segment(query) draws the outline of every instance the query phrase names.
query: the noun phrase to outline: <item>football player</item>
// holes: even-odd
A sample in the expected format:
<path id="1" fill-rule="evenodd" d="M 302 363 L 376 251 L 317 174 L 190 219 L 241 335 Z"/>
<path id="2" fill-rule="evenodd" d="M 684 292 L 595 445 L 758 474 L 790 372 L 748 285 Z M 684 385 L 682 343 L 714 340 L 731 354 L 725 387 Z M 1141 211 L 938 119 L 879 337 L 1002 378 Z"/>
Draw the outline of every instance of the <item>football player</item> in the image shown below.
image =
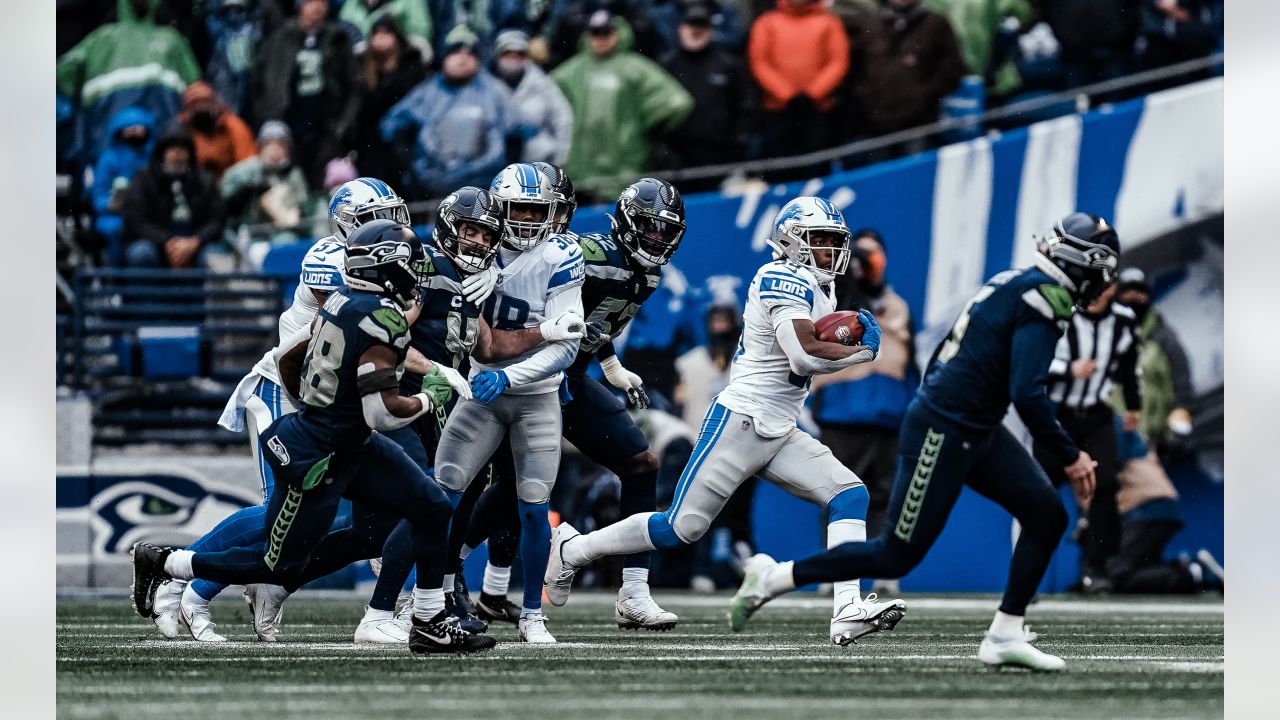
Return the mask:
<path id="1" fill-rule="evenodd" d="M 407 225 L 410 220 L 405 202 L 380 179 L 361 177 L 341 185 L 334 193 L 328 209 L 332 235 L 315 242 L 304 257 L 292 304 L 278 319 L 278 336 L 283 344 L 308 326 L 330 293 L 343 286 L 342 275 L 346 237 L 366 220 L 389 219 Z M 247 431 L 263 489 L 263 504 L 242 509 L 232 514 L 187 548 L 196 551 L 218 551 L 267 540 L 263 520 L 275 480 L 258 441 L 258 433 L 280 417 L 295 410 L 291 400 L 284 391 L 274 357 L 279 348 L 268 351 L 237 386 L 219 419 L 219 425 L 234 432 Z M 154 601 L 155 623 L 165 637 L 173 639 L 184 626 L 196 641 L 226 641 L 217 631 L 209 611 L 209 604 L 226 586 L 198 578 L 190 583 L 178 579 L 161 586 Z M 251 604 L 259 588 L 251 588 L 245 593 Z M 265 639 L 275 639 L 269 628 Z"/>
<path id="2" fill-rule="evenodd" d="M 1015 546 L 1003 600 L 978 651 L 978 659 L 989 666 L 1013 665 L 1044 671 L 1063 670 L 1065 662 L 1032 646 L 1035 636 L 1023 623 L 1025 613 L 1069 521 L 1063 503 L 1041 467 L 1001 423 L 1011 401 L 1032 435 L 1064 469 L 1083 507 L 1093 495 L 1095 462 L 1076 447 L 1058 422 L 1044 386 L 1055 348 L 1074 308 L 1086 306 L 1112 281 L 1121 252 L 1116 232 L 1101 218 L 1076 212 L 1061 219 L 1038 245 L 1033 267 L 1003 272 L 990 279 L 965 305 L 947 337 L 937 347 L 902 425 L 898 470 L 883 533 L 870 542 L 842 544 L 800 561 L 777 563 L 763 554 L 752 558 L 730 614 L 736 630 L 765 602 L 800 585 L 843 580 L 848 577 L 898 578 L 915 568 L 937 537 L 965 484 L 1001 505 L 1019 521 L 1022 530 Z"/>
<path id="3" fill-rule="evenodd" d="M 409 229 L 391 219 L 365 222 L 348 237 L 343 277 L 346 287 L 331 294 L 314 321 L 298 386 L 301 408 L 269 425 L 262 433 L 268 461 L 282 491 L 273 493 L 267 513 L 268 542 L 264 553 L 261 545 L 211 552 L 166 549 L 139 542 L 134 547 L 133 599 L 138 612 L 149 617 L 153 589 L 163 580 L 198 576 L 221 582 L 290 584 L 306 574 L 313 551 L 327 536 L 342 497 L 353 500 L 353 532 L 372 537 L 402 518 L 412 523 L 414 554 L 418 572 L 409 649 L 417 653 L 470 652 L 493 648 L 492 637 L 469 633 L 448 620 L 441 588 L 451 504 L 443 492 L 394 442 L 378 432 L 396 431 L 435 409 L 432 397 L 423 391 L 408 398 L 399 394 L 399 382 L 410 337 L 405 311 L 414 305 L 420 289 L 415 264 L 421 262 L 421 245 Z M 288 383 L 296 348 L 280 358 L 282 378 Z"/>
<path id="4" fill-rule="evenodd" d="M 578 339 L 542 343 L 535 349 L 509 360 L 471 363 L 472 399 L 460 399 L 448 419 L 436 453 L 436 477 L 456 504 L 506 436 L 510 438 L 521 524 L 520 545 L 526 583 L 519 627 L 522 642 L 555 643 L 554 637 L 546 630 L 538 578 L 542 576 L 550 540 L 548 501 L 559 466 L 562 421 L 558 393 L 564 371 L 578 354 Z M 573 239 L 551 234 L 557 206 L 549 178 L 530 164 L 512 164 L 497 175 L 489 189 L 500 205 L 504 226 L 503 239 L 496 260 L 501 273 L 496 290 L 485 306 L 486 316 L 495 330 L 521 330 L 533 327 L 570 309 L 582 313 L 581 291 L 584 275 L 582 252 Z M 455 513 L 454 522 L 466 522 Z"/>
<path id="5" fill-rule="evenodd" d="M 796 427 L 812 375 L 834 372 L 853 364 L 875 359 L 881 334 L 872 314 L 864 310 L 858 315 L 866 330 L 860 346 L 818 340 L 814 322 L 834 311 L 833 280 L 844 272 L 849 260 L 851 234 L 839 210 L 823 197 L 800 197 L 786 204 L 777 215 L 769 242 L 776 258 L 760 268 L 750 286 L 742 336 L 731 366 L 729 383 L 708 409 L 693 454 L 678 482 L 671 506 L 666 511 L 636 513 L 613 525 L 582 536 L 566 522 L 555 529 L 545 581 L 548 598 L 554 606 L 566 603 L 577 569 L 601 557 L 674 547 L 699 540 L 742 481 L 756 474 L 795 495 L 827 507 L 828 541 L 831 545 L 865 539 L 865 515 L 870 497 L 862 482 L 819 441 Z M 873 594 L 862 600 L 857 579 L 837 584 L 830 630 L 833 642 L 844 645 L 868 633 L 891 629 L 901 618 L 906 606 L 901 600 L 879 602 Z"/>

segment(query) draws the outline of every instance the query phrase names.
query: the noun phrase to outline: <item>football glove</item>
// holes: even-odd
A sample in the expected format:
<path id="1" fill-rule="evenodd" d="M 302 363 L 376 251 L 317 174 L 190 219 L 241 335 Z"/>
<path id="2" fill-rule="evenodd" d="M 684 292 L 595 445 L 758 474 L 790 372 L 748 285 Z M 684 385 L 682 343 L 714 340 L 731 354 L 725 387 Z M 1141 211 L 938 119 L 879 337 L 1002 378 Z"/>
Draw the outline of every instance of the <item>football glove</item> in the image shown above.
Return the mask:
<path id="1" fill-rule="evenodd" d="M 471 384 L 471 389 L 474 399 L 486 404 L 490 403 L 510 387 L 510 382 L 505 372 L 501 371 L 483 371 L 476 375 Z"/>
<path id="2" fill-rule="evenodd" d="M 598 322 L 591 322 L 586 324 L 585 332 L 584 343 L 590 346 L 597 346 L 612 339 L 611 335 L 605 331 L 604 326 Z"/>
<path id="3" fill-rule="evenodd" d="M 861 309 L 859 312 L 859 318 L 864 328 L 864 334 L 860 344 L 872 348 L 874 356 L 878 356 L 882 333 L 880 328 L 873 314 L 868 309 Z"/>
<path id="4" fill-rule="evenodd" d="M 575 340 L 583 338 L 585 333 L 585 323 L 578 313 L 571 310 L 540 324 L 539 329 L 544 339 L 549 342 L 553 342 L 565 340 Z"/>
<path id="5" fill-rule="evenodd" d="M 626 393 L 628 404 L 636 409 L 647 409 L 651 404 L 650 399 L 643 385 L 643 381 L 639 376 L 623 367 L 616 356 L 611 356 L 600 363 L 601 368 L 607 380 L 610 384 Z"/>
<path id="6" fill-rule="evenodd" d="M 432 397 L 435 407 L 445 407 L 455 393 L 464 398 L 472 398 L 470 386 L 457 370 L 437 363 L 432 368 L 423 378 L 421 390 Z"/>
<path id="7" fill-rule="evenodd" d="M 465 299 L 469 302 L 480 306 L 489 296 L 496 286 L 499 274 L 498 268 L 492 265 L 483 271 L 470 275 L 463 279 L 461 285 Z"/>

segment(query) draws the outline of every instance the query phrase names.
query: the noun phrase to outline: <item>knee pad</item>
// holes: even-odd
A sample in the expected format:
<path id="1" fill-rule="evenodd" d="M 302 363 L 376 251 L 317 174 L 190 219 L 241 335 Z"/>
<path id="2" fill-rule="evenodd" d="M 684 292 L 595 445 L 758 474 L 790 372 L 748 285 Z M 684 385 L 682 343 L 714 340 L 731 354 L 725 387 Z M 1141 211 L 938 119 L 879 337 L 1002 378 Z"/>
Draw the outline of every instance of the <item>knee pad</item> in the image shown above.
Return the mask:
<path id="1" fill-rule="evenodd" d="M 453 492 L 462 492 L 467 488 L 470 478 L 465 477 L 463 470 L 459 466 L 449 463 L 442 463 L 437 467 L 436 483 L 446 490 Z"/>
<path id="2" fill-rule="evenodd" d="M 538 479 L 517 480 L 517 496 L 521 503 L 537 504 L 548 502 L 554 479 L 550 482 Z"/>
<path id="3" fill-rule="evenodd" d="M 865 486 L 860 483 L 839 491 L 827 504 L 828 523 L 839 520 L 865 520 L 870 501 L 870 495 Z"/>

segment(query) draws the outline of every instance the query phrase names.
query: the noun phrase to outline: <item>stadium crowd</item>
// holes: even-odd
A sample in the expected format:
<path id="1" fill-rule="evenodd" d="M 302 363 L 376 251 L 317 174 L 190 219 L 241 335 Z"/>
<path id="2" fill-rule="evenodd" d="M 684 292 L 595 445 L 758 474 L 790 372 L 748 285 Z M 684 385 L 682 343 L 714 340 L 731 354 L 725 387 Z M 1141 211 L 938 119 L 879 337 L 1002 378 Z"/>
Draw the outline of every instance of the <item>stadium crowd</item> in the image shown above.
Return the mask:
<path id="1" fill-rule="evenodd" d="M 203 0 L 58 0 L 58 169 L 93 218 L 88 246 L 105 266 L 196 267 L 211 246 L 224 245 L 252 269 L 272 243 L 314 237 L 329 190 L 360 174 L 386 178 L 411 199 L 434 198 L 461 184 L 482 184 L 509 161 L 562 163 L 586 202 L 610 198 L 644 171 L 796 155 L 935 122 L 948 95 L 978 93 L 986 107 L 1205 55 L 1222 46 L 1222 0 L 521 0 Z M 716 187 L 716 181 L 686 184 L 685 192 Z M 924 148 L 920 140 L 895 152 Z"/>

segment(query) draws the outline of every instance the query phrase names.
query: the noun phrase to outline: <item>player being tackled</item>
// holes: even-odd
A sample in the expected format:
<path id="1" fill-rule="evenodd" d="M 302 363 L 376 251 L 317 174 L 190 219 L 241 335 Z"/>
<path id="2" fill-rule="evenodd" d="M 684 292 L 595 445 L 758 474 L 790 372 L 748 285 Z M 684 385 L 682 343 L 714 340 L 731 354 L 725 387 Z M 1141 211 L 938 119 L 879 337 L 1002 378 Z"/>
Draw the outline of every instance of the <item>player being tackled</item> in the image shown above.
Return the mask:
<path id="1" fill-rule="evenodd" d="M 829 546 L 864 540 L 869 494 L 859 478 L 842 465 L 822 443 L 796 427 L 812 375 L 829 373 L 876 358 L 881 333 L 871 312 L 858 314 L 865 333 L 860 343 L 820 340 L 814 324 L 835 310 L 832 284 L 849 263 L 851 234 L 840 211 L 825 198 L 801 197 L 789 202 L 777 215 L 769 242 L 776 258 L 761 267 L 750 285 L 742 337 L 732 363 L 729 384 L 709 407 L 691 457 L 676 486 L 673 500 L 667 511 L 636 513 L 613 525 L 582 536 L 567 523 L 556 528 L 544 583 L 549 601 L 556 606 L 566 603 L 577 570 L 600 557 L 676 547 L 699 540 L 740 484 L 756 474 L 792 494 L 827 508 Z M 836 583 L 831 626 L 831 641 L 844 645 L 865 634 L 893 628 L 906 609 L 902 600 L 880 601 L 873 595 L 862 599 L 856 578 Z"/>

